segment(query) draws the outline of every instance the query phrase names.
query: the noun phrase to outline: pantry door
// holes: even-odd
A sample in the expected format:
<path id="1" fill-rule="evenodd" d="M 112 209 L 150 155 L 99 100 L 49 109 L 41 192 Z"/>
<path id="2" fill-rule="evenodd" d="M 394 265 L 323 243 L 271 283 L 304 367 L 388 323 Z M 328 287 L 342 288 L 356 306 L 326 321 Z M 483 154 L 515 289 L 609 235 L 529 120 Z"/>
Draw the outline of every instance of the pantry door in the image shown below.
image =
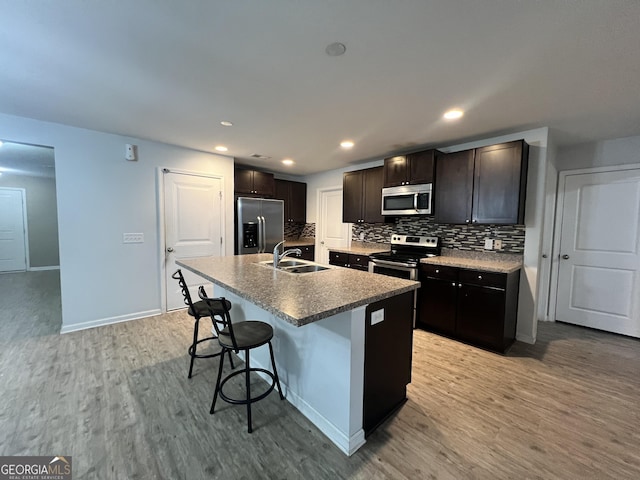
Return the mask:
<path id="1" fill-rule="evenodd" d="M 176 259 L 206 256 L 221 256 L 223 252 L 223 198 L 222 179 L 218 177 L 172 171 L 164 168 L 163 173 L 165 245 L 165 286 L 167 311 L 185 307 L 184 300 L 176 280 L 171 277 L 179 267 L 175 263 Z M 182 268 L 183 274 L 194 301 L 199 300 L 196 289 L 203 284 L 211 296 L 211 285 L 201 277 Z"/>
<path id="2" fill-rule="evenodd" d="M 26 256 L 27 258 L 25 229 L 26 225 L 25 200 L 25 193 L 23 189 L 7 188 L 0 188 L 0 272 L 19 271 L 25 271 L 27 267 Z"/>
<path id="3" fill-rule="evenodd" d="M 316 245 L 316 254 L 315 259 L 320 263 L 329 264 L 329 250 L 332 248 L 344 248 L 350 246 L 351 225 L 342 221 L 343 191 L 341 187 L 336 187 L 332 188 L 318 189 L 318 217 L 319 221 L 317 226 Z"/>
<path id="4" fill-rule="evenodd" d="M 640 336 L 640 168 L 579 173 L 563 172 L 560 179 L 562 209 L 556 320 L 636 337 Z"/>

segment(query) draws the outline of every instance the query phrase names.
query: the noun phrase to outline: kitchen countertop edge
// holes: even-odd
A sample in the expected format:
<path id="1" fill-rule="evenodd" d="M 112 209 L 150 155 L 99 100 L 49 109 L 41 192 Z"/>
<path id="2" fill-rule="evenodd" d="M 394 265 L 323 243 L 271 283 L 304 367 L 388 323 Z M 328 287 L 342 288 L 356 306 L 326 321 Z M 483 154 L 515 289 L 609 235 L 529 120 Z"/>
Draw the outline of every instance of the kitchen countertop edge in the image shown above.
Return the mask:
<path id="1" fill-rule="evenodd" d="M 215 284 L 231 292 L 289 323 L 298 327 L 306 325 L 355 308 L 415 290 L 419 288 L 419 283 L 415 282 L 411 285 L 393 288 L 388 291 L 371 295 L 367 295 L 354 301 L 348 302 L 341 306 L 326 309 L 304 317 L 294 317 L 284 312 L 275 306 L 266 302 L 246 289 L 240 288 L 213 276 L 201 271 L 183 262 L 196 259 L 186 259 L 176 260 L 176 264 L 192 272 L 205 278 Z M 355 270 L 343 269 L 353 273 L 356 272 Z M 322 275 L 323 271 L 316 274 Z M 334 269 L 339 267 L 331 267 Z"/>

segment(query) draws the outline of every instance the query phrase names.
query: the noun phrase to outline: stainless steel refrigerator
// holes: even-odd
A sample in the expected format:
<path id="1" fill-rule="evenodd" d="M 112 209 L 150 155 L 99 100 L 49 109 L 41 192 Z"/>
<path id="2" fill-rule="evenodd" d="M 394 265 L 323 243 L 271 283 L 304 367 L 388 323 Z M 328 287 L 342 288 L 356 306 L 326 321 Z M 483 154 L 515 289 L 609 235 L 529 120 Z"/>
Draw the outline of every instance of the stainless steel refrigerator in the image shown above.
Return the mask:
<path id="1" fill-rule="evenodd" d="M 236 207 L 236 254 L 271 253 L 276 244 L 284 240 L 284 201 L 278 200 L 238 197 Z"/>

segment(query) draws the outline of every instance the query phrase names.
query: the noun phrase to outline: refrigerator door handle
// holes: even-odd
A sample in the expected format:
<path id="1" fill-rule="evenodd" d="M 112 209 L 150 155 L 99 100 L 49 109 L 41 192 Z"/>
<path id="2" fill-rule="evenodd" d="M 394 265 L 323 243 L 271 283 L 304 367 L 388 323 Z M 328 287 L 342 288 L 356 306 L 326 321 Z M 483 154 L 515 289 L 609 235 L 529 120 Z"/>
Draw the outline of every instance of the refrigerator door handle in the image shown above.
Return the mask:
<path id="1" fill-rule="evenodd" d="M 258 236 L 257 241 L 258 239 L 258 253 L 262 253 L 263 251 L 263 239 L 262 241 L 263 235 L 263 229 L 262 218 L 261 216 L 257 216 L 258 232 Z"/>
<path id="2" fill-rule="evenodd" d="M 257 216 L 258 224 L 258 253 L 264 253 L 266 248 L 265 233 L 265 220 L 263 216 Z"/>
<path id="3" fill-rule="evenodd" d="M 266 249 L 267 241 L 266 236 L 267 238 L 266 231 L 266 220 L 264 216 L 261 216 L 262 226 L 262 253 L 266 253 Z"/>

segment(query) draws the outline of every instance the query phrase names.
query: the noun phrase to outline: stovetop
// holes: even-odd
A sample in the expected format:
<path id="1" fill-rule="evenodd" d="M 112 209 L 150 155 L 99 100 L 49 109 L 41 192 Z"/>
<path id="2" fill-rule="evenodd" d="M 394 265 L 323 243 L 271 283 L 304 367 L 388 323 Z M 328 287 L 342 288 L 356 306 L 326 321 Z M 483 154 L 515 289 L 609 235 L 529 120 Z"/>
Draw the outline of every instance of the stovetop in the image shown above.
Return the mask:
<path id="1" fill-rule="evenodd" d="M 433 237 L 406 235 L 398 235 L 394 234 L 391 238 L 391 252 L 377 253 L 369 256 L 375 260 L 381 260 L 405 263 L 417 264 L 421 258 L 431 257 L 440 255 L 441 248 L 438 237 Z"/>

